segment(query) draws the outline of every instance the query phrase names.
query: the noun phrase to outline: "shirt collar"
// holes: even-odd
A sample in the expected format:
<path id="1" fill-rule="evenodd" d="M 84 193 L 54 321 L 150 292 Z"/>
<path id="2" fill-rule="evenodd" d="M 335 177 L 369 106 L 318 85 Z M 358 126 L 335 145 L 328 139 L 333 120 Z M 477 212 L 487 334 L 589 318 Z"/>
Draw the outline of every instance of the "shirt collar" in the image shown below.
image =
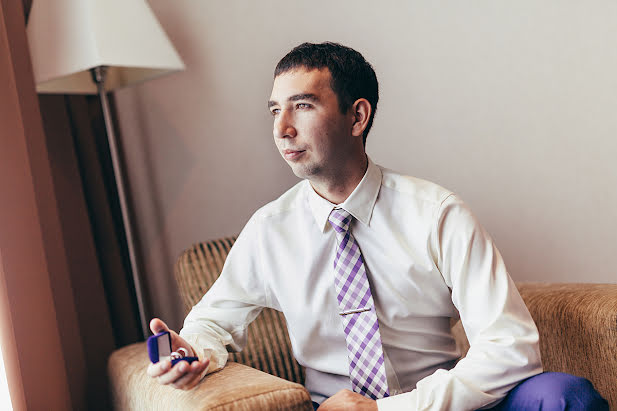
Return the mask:
<path id="1" fill-rule="evenodd" d="M 342 204 L 338 205 L 332 203 L 317 194 L 312 187 L 307 179 L 305 183 L 308 194 L 308 199 L 309 205 L 316 223 L 320 230 L 324 232 L 329 225 L 327 220 L 333 208 L 338 207 L 342 208 L 349 212 L 354 218 L 366 225 L 370 225 L 370 221 L 376 200 L 381 186 L 382 174 L 381 170 L 367 155 L 368 161 L 368 165 L 367 170 L 363 178 L 350 195 Z"/>

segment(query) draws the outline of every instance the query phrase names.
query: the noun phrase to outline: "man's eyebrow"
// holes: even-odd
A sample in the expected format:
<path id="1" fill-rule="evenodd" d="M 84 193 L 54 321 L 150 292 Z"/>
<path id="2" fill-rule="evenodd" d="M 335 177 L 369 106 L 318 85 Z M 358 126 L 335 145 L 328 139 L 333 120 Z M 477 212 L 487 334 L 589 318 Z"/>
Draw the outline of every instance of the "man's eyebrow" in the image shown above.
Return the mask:
<path id="1" fill-rule="evenodd" d="M 299 94 L 293 95 L 288 98 L 288 101 L 297 101 L 301 100 L 318 101 L 319 99 L 317 95 L 310 93 L 302 93 L 304 94 Z"/>
<path id="2" fill-rule="evenodd" d="M 301 93 L 303 94 L 298 94 L 290 96 L 287 100 L 288 101 L 292 101 L 292 102 L 296 101 L 305 100 L 316 102 L 320 100 L 319 99 L 317 95 L 310 93 Z M 279 103 L 275 101 L 271 100 L 267 102 L 269 108 L 273 106 L 279 105 Z"/>

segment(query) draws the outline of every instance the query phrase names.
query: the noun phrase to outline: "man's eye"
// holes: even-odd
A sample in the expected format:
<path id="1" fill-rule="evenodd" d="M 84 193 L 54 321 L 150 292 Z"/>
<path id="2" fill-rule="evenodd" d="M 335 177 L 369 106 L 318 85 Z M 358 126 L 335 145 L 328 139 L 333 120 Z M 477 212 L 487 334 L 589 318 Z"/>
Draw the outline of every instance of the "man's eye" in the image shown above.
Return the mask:
<path id="1" fill-rule="evenodd" d="M 312 107 L 311 106 L 311 105 L 307 103 L 298 103 L 296 106 L 296 108 L 300 109 L 304 109 Z"/>
<path id="2" fill-rule="evenodd" d="M 279 115 L 280 109 L 278 108 L 273 108 L 275 109 L 271 109 L 270 111 L 273 116 L 277 115 L 278 113 Z"/>

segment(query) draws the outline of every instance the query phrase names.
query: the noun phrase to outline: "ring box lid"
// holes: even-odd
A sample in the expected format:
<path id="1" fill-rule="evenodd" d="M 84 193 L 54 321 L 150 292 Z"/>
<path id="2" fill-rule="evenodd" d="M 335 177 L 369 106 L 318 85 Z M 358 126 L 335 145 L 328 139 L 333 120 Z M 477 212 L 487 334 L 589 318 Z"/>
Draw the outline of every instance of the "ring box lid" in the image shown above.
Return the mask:
<path id="1" fill-rule="evenodd" d="M 156 363 L 162 360 L 170 357 L 172 351 L 171 348 L 171 341 L 170 332 L 164 331 L 148 338 L 147 343 L 149 355 L 150 359 L 152 363 Z"/>

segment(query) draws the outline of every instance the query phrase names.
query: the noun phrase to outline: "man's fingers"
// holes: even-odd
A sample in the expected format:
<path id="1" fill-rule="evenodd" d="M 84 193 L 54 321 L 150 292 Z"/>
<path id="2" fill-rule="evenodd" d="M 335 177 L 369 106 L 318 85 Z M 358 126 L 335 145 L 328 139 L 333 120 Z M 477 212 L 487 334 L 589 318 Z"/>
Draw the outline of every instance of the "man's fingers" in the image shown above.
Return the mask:
<path id="1" fill-rule="evenodd" d="M 181 361 L 175 365 L 167 372 L 157 377 L 160 384 L 165 385 L 171 384 L 186 374 L 189 367 L 186 366 L 190 365 L 185 361 Z"/>
<path id="2" fill-rule="evenodd" d="M 158 318 L 153 318 L 150 322 L 150 328 L 153 334 L 157 334 L 164 331 L 169 331 L 169 329 L 167 326 L 165 322 L 164 322 Z"/>
<path id="3" fill-rule="evenodd" d="M 172 385 L 176 388 L 187 390 L 194 388 L 198 384 L 201 379 L 202 372 L 209 366 L 209 360 L 205 359 L 203 362 L 195 361 L 191 364 L 190 368 L 190 372 L 176 381 Z"/>
<path id="4" fill-rule="evenodd" d="M 349 390 L 341 390 L 324 401 L 317 410 L 322 411 L 336 411 L 340 410 L 369 411 L 378 411 L 377 403 L 375 401 L 353 392 Z"/>
<path id="5" fill-rule="evenodd" d="M 171 361 L 167 360 L 163 360 L 153 364 L 153 363 L 149 364 L 148 368 L 147 369 L 147 374 L 151 377 L 155 378 L 160 376 L 169 371 L 171 367 Z"/>
<path id="6" fill-rule="evenodd" d="M 198 381 L 203 371 L 210 362 L 206 360 L 202 362 L 196 360 L 191 364 L 185 361 L 180 361 L 167 372 L 162 374 L 158 375 L 158 380 L 160 384 L 165 385 L 171 384 L 177 388 L 183 388 L 182 385 L 188 382 L 194 382 L 192 376 Z"/>
<path id="7" fill-rule="evenodd" d="M 191 389 L 198 383 L 202 372 L 196 370 L 189 366 L 190 370 L 186 374 L 182 376 L 171 384 L 175 388 L 182 389 L 186 390 Z"/>

